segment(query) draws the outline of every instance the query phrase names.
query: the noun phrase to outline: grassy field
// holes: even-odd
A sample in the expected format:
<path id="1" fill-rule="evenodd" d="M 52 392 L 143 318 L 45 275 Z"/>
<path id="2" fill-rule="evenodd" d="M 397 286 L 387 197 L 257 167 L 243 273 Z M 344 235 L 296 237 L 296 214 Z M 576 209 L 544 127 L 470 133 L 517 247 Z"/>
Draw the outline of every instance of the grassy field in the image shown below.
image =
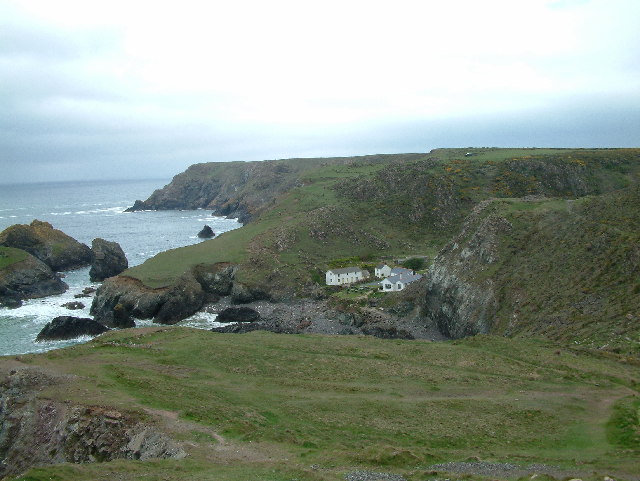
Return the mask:
<path id="1" fill-rule="evenodd" d="M 101 336 L 90 343 L 40 355 L 26 355 L 0 361 L 0 366 L 17 363 L 77 376 L 72 383 L 48 388 L 39 396 L 90 405 L 107 405 L 136 412 L 161 426 L 184 443 L 189 455 L 185 460 L 121 461 L 91 465 L 63 465 L 33 469 L 20 480 L 140 479 L 151 480 L 295 480 L 342 480 L 345 473 L 358 469 L 399 473 L 411 481 L 448 477 L 429 468 L 433 463 L 473 459 L 520 464 L 545 463 L 565 470 L 567 477 L 600 480 L 606 474 L 622 480 L 640 477 L 640 446 L 638 416 L 639 365 L 614 356 L 605 357 L 536 340 L 513 340 L 484 336 L 443 343 L 375 339 L 366 337 L 289 336 L 258 332 L 242 335 L 226 335 L 190 329 L 165 327 L 125 330 Z"/>

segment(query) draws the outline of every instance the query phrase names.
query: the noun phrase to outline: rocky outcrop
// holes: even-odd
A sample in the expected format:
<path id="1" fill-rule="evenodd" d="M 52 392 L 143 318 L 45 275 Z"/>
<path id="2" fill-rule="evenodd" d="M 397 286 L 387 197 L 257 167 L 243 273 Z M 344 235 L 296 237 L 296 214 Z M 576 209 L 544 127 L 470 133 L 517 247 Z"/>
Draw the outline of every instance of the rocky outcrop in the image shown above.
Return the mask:
<path id="1" fill-rule="evenodd" d="M 55 340 L 61 340 L 72 339 L 83 335 L 95 336 L 110 330 L 106 327 L 90 318 L 81 318 L 70 316 L 60 316 L 55 318 L 44 327 L 36 337 L 36 341 Z"/>
<path id="2" fill-rule="evenodd" d="M 203 228 L 197 235 L 199 238 L 208 239 L 212 238 L 216 235 L 215 234 L 209 225 L 205 225 Z"/>
<path id="3" fill-rule="evenodd" d="M 494 289 L 494 281 L 487 274 L 499 260 L 498 235 L 511 229 L 511 225 L 505 218 L 491 212 L 492 200 L 479 203 L 466 221 L 460 234 L 444 247 L 435 260 L 427 275 L 425 310 L 427 323 L 438 328 L 442 334 L 454 338 L 459 338 L 480 333 L 488 333 L 491 328 L 498 306 Z"/>
<path id="4" fill-rule="evenodd" d="M 111 327 L 130 327 L 133 322 L 131 318 L 146 319 L 152 319 L 156 322 L 164 324 L 174 324 L 198 311 L 203 305 L 206 297 L 205 292 L 192 273 L 188 273 L 179 278 L 175 284 L 169 287 L 155 289 L 147 287 L 138 280 L 124 276 L 117 276 L 108 279 L 98 288 L 91 307 L 91 313 L 97 321 Z"/>
<path id="5" fill-rule="evenodd" d="M 88 246 L 77 241 L 59 230 L 53 228 L 50 223 L 34 220 L 30 225 L 20 224 L 11 226 L 0 233 L 0 246 L 12 247 L 24 250 L 42 261 L 55 271 L 73 270 L 91 264 L 92 254 Z"/>
<path id="6" fill-rule="evenodd" d="M 84 309 L 85 305 L 81 302 L 77 301 L 71 301 L 60 305 L 62 306 L 60 307 L 64 307 L 70 310 L 77 310 Z"/>
<path id="7" fill-rule="evenodd" d="M 217 316 L 216 321 L 223 323 L 254 322 L 260 320 L 260 314 L 256 311 L 248 307 L 229 307 L 220 312 Z"/>
<path id="8" fill-rule="evenodd" d="M 25 252 L 22 260 L 13 263 L 0 269 L 0 305 L 12 307 L 18 307 L 20 299 L 24 299 L 39 298 L 62 293 L 66 291 L 68 287 L 47 265 L 33 256 Z"/>
<path id="9" fill-rule="evenodd" d="M 128 261 L 120 245 L 116 242 L 111 242 L 100 238 L 96 238 L 92 242 L 91 250 L 93 254 L 93 258 L 89 274 L 91 282 L 99 282 L 105 279 L 119 274 L 128 268 Z"/>
<path id="10" fill-rule="evenodd" d="M 15 476 L 34 466 L 46 464 L 103 462 L 120 459 L 183 458 L 186 454 L 179 445 L 152 425 L 142 422 L 138 414 L 101 406 L 85 406 L 41 398 L 37 394 L 45 387 L 69 382 L 68 378 L 54 376 L 32 368 L 24 368 L 10 372 L 0 387 L 0 398 L 2 402 L 0 413 L 0 477 Z"/>
<path id="11" fill-rule="evenodd" d="M 207 293 L 219 296 L 227 296 L 231 293 L 234 283 L 234 278 L 238 267 L 229 263 L 218 263 L 216 264 L 205 264 L 197 265 L 193 270 L 193 274 L 195 278 L 201 286 L 203 290 Z"/>

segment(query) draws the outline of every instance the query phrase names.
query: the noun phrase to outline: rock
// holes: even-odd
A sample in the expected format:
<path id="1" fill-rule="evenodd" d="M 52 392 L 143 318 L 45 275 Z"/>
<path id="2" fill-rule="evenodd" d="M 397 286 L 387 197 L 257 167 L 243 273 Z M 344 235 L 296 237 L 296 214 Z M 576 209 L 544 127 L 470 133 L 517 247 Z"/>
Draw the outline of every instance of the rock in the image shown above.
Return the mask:
<path id="1" fill-rule="evenodd" d="M 87 287 L 82 290 L 82 293 L 81 293 L 74 295 L 74 298 L 86 298 L 91 297 L 91 294 L 95 292 L 97 288 L 91 287 Z"/>
<path id="2" fill-rule="evenodd" d="M 242 283 L 234 282 L 231 292 L 231 299 L 234 304 L 244 304 L 261 300 L 269 300 L 270 296 L 268 293 L 258 288 L 253 287 L 249 287 Z"/>
<path id="3" fill-rule="evenodd" d="M 99 282 L 105 279 L 119 274 L 128 268 L 128 261 L 120 245 L 116 242 L 111 242 L 100 238 L 97 238 L 92 241 L 92 245 L 91 249 L 93 254 L 93 258 L 89 274 L 91 282 Z"/>
<path id="4" fill-rule="evenodd" d="M 143 200 L 136 200 L 133 206 L 126 209 L 125 212 L 133 212 L 137 211 L 150 210 L 150 209 Z"/>
<path id="5" fill-rule="evenodd" d="M 90 264 L 92 259 L 91 250 L 84 244 L 80 243 L 60 230 L 54 229 L 52 225 L 47 222 L 35 220 L 29 225 L 19 224 L 11 226 L 0 233 L 0 246 L 19 248 L 31 254 L 46 264 L 54 271 L 70 270 L 80 268 Z"/>
<path id="6" fill-rule="evenodd" d="M 12 309 L 18 308 L 22 306 L 22 301 L 19 293 L 6 287 L 7 286 L 0 285 L 0 307 L 4 307 Z"/>
<path id="7" fill-rule="evenodd" d="M 81 302 L 77 301 L 71 301 L 61 305 L 61 307 L 64 307 L 70 310 L 75 310 L 84 309 L 85 305 Z"/>
<path id="8" fill-rule="evenodd" d="M 88 405 L 76 405 L 69 401 L 62 402 L 37 396 L 47 386 L 69 383 L 71 378 L 51 375 L 35 368 L 26 367 L 14 370 L 0 383 L 0 397 L 3 403 L 0 412 L 0 451 L 3 457 L 0 467 L 0 478 L 15 477 L 35 466 L 65 463 L 81 463 L 108 462 L 116 459 L 147 460 L 153 458 L 169 458 L 180 459 L 186 456 L 185 451 L 167 435 L 143 420 L 139 412 L 121 410 L 111 407 Z"/>
<path id="9" fill-rule="evenodd" d="M 36 341 L 72 339 L 84 335 L 90 335 L 94 336 L 110 330 L 106 327 L 90 318 L 81 318 L 70 316 L 60 316 L 55 318 L 50 322 L 45 325 L 36 338 Z"/>
<path id="10" fill-rule="evenodd" d="M 494 214 L 485 212 L 491 205 L 491 201 L 484 201 L 477 205 L 465 222 L 460 234 L 443 248 L 428 271 L 426 288 L 425 309 L 427 323 L 437 327 L 442 334 L 453 338 L 457 338 L 489 332 L 497 310 L 498 303 L 491 278 L 483 278 L 479 275 L 498 261 L 499 257 L 498 243 L 497 239 L 499 234 L 510 230 L 511 226 L 507 220 Z"/>
<path id="11" fill-rule="evenodd" d="M 227 296 L 231 293 L 233 285 L 233 281 L 236 273 L 237 267 L 228 263 L 216 263 L 218 264 L 208 265 L 202 264 L 195 267 L 193 272 L 196 279 L 205 292 L 219 296 Z"/>
<path id="12" fill-rule="evenodd" d="M 205 297 L 205 293 L 192 274 L 188 273 L 179 278 L 172 286 L 156 289 L 148 287 L 138 280 L 124 276 L 117 276 L 106 279 L 96 292 L 90 311 L 96 320 L 110 327 L 124 327 L 123 322 L 130 326 L 133 322 L 132 317 L 140 319 L 153 319 L 157 322 L 164 324 L 173 324 L 195 313 L 202 307 Z"/>
<path id="13" fill-rule="evenodd" d="M 216 321 L 223 323 L 254 322 L 260 320 L 260 314 L 256 311 L 248 307 L 229 307 L 220 312 L 217 316 Z"/>
<path id="14" fill-rule="evenodd" d="M 18 307 L 18 300 L 45 297 L 51 295 L 60 294 L 66 291 L 68 287 L 47 265 L 32 255 L 18 249 L 8 248 L 1 248 L 10 253 L 17 259 L 21 259 L 0 269 L 0 304 L 13 307 Z"/>
<path id="15" fill-rule="evenodd" d="M 204 239 L 212 238 L 216 235 L 215 234 L 209 225 L 205 225 L 203 228 L 197 235 L 200 238 L 206 238 Z"/>

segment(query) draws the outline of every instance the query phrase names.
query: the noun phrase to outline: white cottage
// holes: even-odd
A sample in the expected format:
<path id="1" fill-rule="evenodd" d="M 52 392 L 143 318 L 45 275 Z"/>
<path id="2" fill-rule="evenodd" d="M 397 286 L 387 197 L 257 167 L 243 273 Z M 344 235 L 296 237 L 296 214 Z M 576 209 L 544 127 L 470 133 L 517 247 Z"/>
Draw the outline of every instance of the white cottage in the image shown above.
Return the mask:
<path id="1" fill-rule="evenodd" d="M 361 281 L 369 277 L 369 272 L 358 267 L 348 267 L 346 268 L 341 268 L 328 270 L 326 273 L 326 285 L 346 285 Z"/>
<path id="2" fill-rule="evenodd" d="M 380 264 L 375 267 L 375 276 L 378 278 L 383 278 L 387 277 L 391 275 L 391 267 L 386 264 Z"/>
<path id="3" fill-rule="evenodd" d="M 419 274 L 404 273 L 391 276 L 387 278 L 380 282 L 382 292 L 395 292 L 403 290 L 406 286 L 421 279 L 423 276 Z"/>

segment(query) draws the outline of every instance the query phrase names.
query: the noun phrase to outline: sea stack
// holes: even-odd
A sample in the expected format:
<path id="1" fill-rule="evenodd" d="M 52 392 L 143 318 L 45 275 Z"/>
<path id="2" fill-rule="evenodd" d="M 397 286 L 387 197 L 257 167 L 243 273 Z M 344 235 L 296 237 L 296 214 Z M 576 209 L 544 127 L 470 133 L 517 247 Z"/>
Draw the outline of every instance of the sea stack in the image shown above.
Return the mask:
<path id="1" fill-rule="evenodd" d="M 119 274 L 128 268 L 128 261 L 120 245 L 116 242 L 111 242 L 100 238 L 97 238 L 92 241 L 92 247 L 93 259 L 89 273 L 91 282 L 99 282 L 105 279 Z"/>
<path id="2" fill-rule="evenodd" d="M 215 236 L 215 234 L 209 225 L 205 225 L 203 229 L 197 234 L 199 238 L 209 239 Z"/>

